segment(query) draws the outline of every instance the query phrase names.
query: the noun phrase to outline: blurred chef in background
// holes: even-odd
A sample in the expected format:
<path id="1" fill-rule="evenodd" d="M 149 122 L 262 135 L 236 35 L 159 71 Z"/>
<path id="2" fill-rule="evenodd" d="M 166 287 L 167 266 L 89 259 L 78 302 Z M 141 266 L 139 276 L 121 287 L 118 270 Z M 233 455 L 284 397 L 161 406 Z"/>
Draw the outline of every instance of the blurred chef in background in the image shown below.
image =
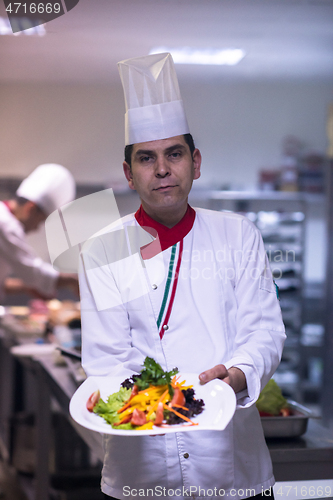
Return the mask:
<path id="1" fill-rule="evenodd" d="M 54 297 L 58 288 L 70 288 L 74 293 L 78 293 L 77 278 L 75 274 L 64 274 L 57 271 L 48 263 L 39 258 L 26 240 L 25 234 L 35 230 L 41 225 L 52 212 L 71 201 L 75 198 L 76 188 L 73 176 L 65 167 L 57 164 L 45 164 L 37 167 L 20 185 L 14 198 L 7 201 L 0 202 L 0 303 L 2 302 L 6 294 L 19 293 L 27 293 L 36 297 L 47 299 Z"/>

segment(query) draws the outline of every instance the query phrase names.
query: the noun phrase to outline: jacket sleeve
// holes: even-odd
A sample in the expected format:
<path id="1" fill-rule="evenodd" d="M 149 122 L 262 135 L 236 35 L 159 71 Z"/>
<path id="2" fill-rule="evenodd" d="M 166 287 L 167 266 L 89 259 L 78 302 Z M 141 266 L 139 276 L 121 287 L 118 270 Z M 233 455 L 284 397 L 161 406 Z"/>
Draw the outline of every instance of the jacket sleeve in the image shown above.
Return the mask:
<path id="1" fill-rule="evenodd" d="M 54 295 L 56 284 L 59 274 L 50 264 L 37 257 L 33 250 L 25 240 L 25 236 L 23 231 L 12 228 L 1 227 L 0 236 L 0 252 L 2 256 L 12 267 L 15 277 L 20 278 L 24 283 L 46 295 Z"/>
<path id="2" fill-rule="evenodd" d="M 79 278 L 81 302 L 82 342 L 82 366 L 88 376 L 103 376 L 107 375 L 128 377 L 142 369 L 143 358 L 141 353 L 132 345 L 130 327 L 128 315 L 121 292 L 118 288 L 109 264 L 105 258 L 105 250 L 102 243 L 97 238 L 92 245 L 87 244 L 81 254 L 79 268 Z"/>
<path id="3" fill-rule="evenodd" d="M 242 222 L 242 242 L 241 251 L 237 253 L 237 272 L 235 286 L 235 291 L 237 303 L 237 329 L 232 358 L 225 365 L 227 369 L 233 366 L 237 367 L 243 371 L 246 377 L 247 385 L 247 390 L 237 394 L 237 402 L 239 407 L 246 407 L 252 405 L 258 398 L 261 390 L 271 377 L 280 363 L 285 337 L 285 331 L 275 285 L 260 232 L 251 222 L 244 218 Z"/>

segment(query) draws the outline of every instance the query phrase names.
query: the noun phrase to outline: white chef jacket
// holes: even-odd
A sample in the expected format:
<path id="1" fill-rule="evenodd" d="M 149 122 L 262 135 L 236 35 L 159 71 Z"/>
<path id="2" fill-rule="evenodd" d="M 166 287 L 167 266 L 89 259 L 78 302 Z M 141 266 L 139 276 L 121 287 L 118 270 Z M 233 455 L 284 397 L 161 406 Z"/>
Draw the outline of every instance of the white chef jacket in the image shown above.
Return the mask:
<path id="1" fill-rule="evenodd" d="M 160 339 L 157 320 L 163 298 L 171 251 L 171 247 L 142 262 L 138 252 L 134 253 L 129 233 L 138 223 L 132 214 L 109 228 L 104 235 L 88 242 L 83 250 L 80 282 L 82 317 L 82 353 L 83 367 L 88 375 L 121 375 L 125 378 L 140 371 L 145 357 L 150 356 L 168 370 L 177 367 L 182 372 L 201 372 L 221 363 L 227 367 L 236 366 L 244 372 L 247 382 L 247 390 L 237 394 L 237 407 L 235 415 L 224 431 L 208 431 L 136 437 L 105 436 L 105 457 L 102 478 L 102 491 L 111 496 L 122 499 L 138 496 L 148 496 L 168 498 L 220 498 L 224 495 L 238 499 L 254 496 L 274 484 L 271 460 L 265 441 L 259 415 L 254 403 L 279 364 L 285 336 L 281 313 L 263 243 L 259 231 L 248 219 L 236 214 L 197 209 L 193 227 L 183 239 L 183 252 L 173 307 L 164 336 Z M 124 239 L 119 238 L 118 254 L 110 253 L 110 246 L 114 244 L 115 230 L 119 236 L 123 227 Z M 176 244 L 176 261 L 178 257 L 180 243 Z"/>
<path id="2" fill-rule="evenodd" d="M 23 226 L 18 220 L 10 211 L 4 202 L 0 202 L 0 303 L 4 296 L 4 283 L 6 278 L 12 275 L 23 280 L 25 284 L 37 290 L 46 295 L 53 295 L 55 290 L 56 281 L 59 274 L 52 266 L 36 256 L 32 248 L 27 244 Z"/>

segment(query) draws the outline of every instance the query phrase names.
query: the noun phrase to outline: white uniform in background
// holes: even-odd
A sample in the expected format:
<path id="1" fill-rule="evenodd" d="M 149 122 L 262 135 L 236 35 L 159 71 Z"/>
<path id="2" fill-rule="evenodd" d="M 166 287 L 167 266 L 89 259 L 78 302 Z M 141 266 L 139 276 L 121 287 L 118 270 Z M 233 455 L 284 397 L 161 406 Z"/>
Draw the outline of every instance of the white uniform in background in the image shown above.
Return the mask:
<path id="1" fill-rule="evenodd" d="M 26 241 L 23 224 L 11 213 L 6 203 L 0 202 L 0 302 L 4 298 L 4 280 L 10 276 L 21 279 L 27 286 L 37 290 L 46 296 L 54 294 L 56 283 L 59 273 L 48 263 L 42 261 L 35 253 Z M 24 179 L 17 190 L 16 195 L 34 203 L 48 216 L 60 207 L 72 201 L 75 197 L 76 188 L 74 178 L 68 169 L 58 164 L 43 164 L 34 169 L 30 175 Z"/>
<path id="2" fill-rule="evenodd" d="M 219 498 L 218 494 L 212 495 L 212 489 L 222 489 L 236 500 L 260 493 L 274 484 L 271 460 L 264 438 L 259 415 L 254 403 L 263 387 L 277 368 L 281 357 L 285 334 L 275 288 L 260 233 L 249 220 L 239 215 L 196 209 L 194 224 L 191 230 L 182 234 L 182 221 L 177 225 L 179 237 L 173 270 L 173 280 L 182 240 L 183 249 L 176 292 L 167 330 L 161 340 L 157 321 L 163 299 L 172 246 L 142 262 L 135 250 L 127 249 L 127 257 L 122 259 L 110 255 L 115 233 L 124 227 L 126 236 L 119 244 L 123 252 L 131 227 L 140 227 L 132 214 L 112 226 L 110 232 L 96 238 L 86 245 L 83 251 L 80 279 L 82 322 L 82 351 L 83 367 L 88 375 L 122 375 L 124 379 L 141 370 L 145 356 L 151 356 L 167 370 L 177 367 L 182 372 L 199 373 L 221 363 L 228 367 L 237 366 L 246 374 L 247 390 L 237 394 L 237 409 L 233 419 L 224 431 L 209 431 L 168 434 L 161 436 L 124 437 L 111 435 L 105 437 L 105 457 L 102 478 L 102 490 L 108 495 L 118 498 L 129 498 L 131 488 L 137 492 L 157 488 L 173 489 L 175 498 L 186 498 L 191 488 L 192 498 Z"/>
<path id="3" fill-rule="evenodd" d="M 4 292 L 3 288 L 5 279 L 12 275 L 23 280 L 27 285 L 39 291 L 45 295 L 53 295 L 55 291 L 55 286 L 59 273 L 53 268 L 51 264 L 44 262 L 35 254 L 33 250 L 27 242 L 23 226 L 11 212 L 4 202 L 0 202 L 0 303 L 4 296 Z"/>

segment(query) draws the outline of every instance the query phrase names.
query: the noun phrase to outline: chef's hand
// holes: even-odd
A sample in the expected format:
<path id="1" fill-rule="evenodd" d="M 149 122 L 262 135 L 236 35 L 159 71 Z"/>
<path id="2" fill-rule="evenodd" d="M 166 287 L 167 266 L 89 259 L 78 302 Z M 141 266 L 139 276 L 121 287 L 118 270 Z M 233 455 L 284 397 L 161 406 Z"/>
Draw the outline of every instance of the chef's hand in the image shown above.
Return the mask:
<path id="1" fill-rule="evenodd" d="M 17 278 L 7 278 L 5 281 L 4 287 L 6 294 L 10 295 L 15 294 L 26 294 L 38 299 L 45 300 L 50 300 L 51 296 L 46 295 L 39 291 L 27 285 L 21 280 Z"/>
<path id="2" fill-rule="evenodd" d="M 219 364 L 214 367 L 203 372 L 199 375 L 200 383 L 204 384 L 212 380 L 217 378 L 222 380 L 232 387 L 235 393 L 237 393 L 243 390 L 247 387 L 245 374 L 239 368 L 231 367 L 228 371 L 223 364 Z"/>
<path id="3" fill-rule="evenodd" d="M 60 273 L 57 282 L 56 287 L 59 288 L 66 288 L 71 290 L 75 295 L 79 296 L 79 291 L 78 278 L 76 274 L 72 273 Z"/>

